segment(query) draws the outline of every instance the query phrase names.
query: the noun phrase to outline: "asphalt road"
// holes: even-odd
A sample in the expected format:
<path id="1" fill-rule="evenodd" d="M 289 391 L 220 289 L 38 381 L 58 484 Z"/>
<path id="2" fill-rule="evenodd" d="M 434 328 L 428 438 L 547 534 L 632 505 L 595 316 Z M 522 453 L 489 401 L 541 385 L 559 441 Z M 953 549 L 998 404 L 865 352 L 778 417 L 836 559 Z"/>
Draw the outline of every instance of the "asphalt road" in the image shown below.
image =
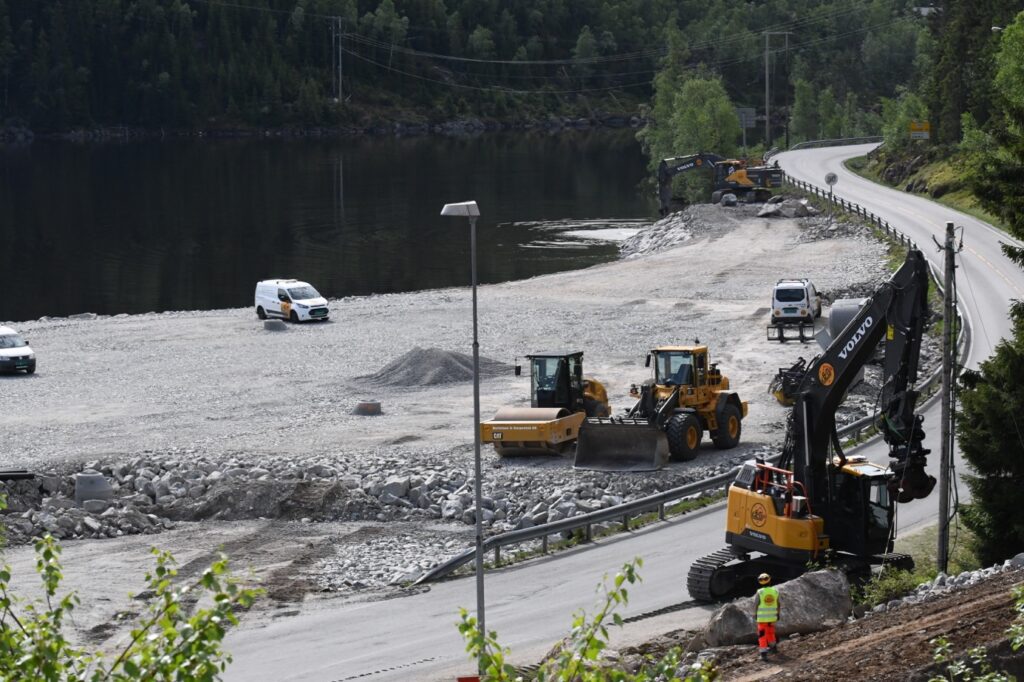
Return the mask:
<path id="1" fill-rule="evenodd" d="M 432 585 L 427 591 L 398 599 L 330 606 L 258 627 L 244 626 L 229 633 L 226 644 L 235 659 L 225 675 L 227 680 L 451 680 L 474 671 L 455 626 L 458 607 L 475 608 L 475 583 L 471 578 Z M 724 507 L 719 505 L 701 512 L 549 558 L 486 574 L 486 624 L 512 652 L 512 661 L 523 665 L 535 662 L 570 628 L 573 611 L 595 605 L 595 585 L 631 558 L 643 556 L 642 584 L 632 588 L 625 616 L 640 614 L 686 600 L 685 575 L 693 560 L 723 545 Z M 966 364 L 973 368 L 991 353 L 998 340 L 1011 332 L 1006 312 L 1012 299 L 1024 297 L 1024 274 L 1002 255 L 997 244 L 1010 238 L 985 224 L 934 203 L 858 179 L 842 167 L 842 159 L 865 153 L 869 146 L 787 152 L 776 158 L 791 175 L 820 185 L 829 170 L 840 176 L 835 193 L 865 206 L 911 236 L 935 263 L 942 263 L 929 235 L 942 235 L 946 220 L 964 226 L 964 249 L 959 257 L 959 298 L 975 333 Z M 712 608 L 701 606 L 631 624 L 617 637 L 638 642 L 649 635 L 702 623 Z M 937 496 L 900 507 L 899 522 L 903 533 L 931 522 L 937 517 Z M 938 402 L 925 409 L 928 448 L 937 449 L 939 420 Z M 864 451 L 874 459 L 883 458 L 884 449 L 875 444 Z"/>

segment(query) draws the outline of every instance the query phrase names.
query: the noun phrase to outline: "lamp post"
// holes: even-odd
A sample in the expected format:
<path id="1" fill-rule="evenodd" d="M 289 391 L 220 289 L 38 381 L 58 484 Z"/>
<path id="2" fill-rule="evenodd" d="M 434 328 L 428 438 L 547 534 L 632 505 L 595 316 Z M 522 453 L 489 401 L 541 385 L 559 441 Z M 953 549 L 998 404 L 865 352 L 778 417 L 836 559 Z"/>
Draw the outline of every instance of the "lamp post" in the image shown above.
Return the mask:
<path id="1" fill-rule="evenodd" d="M 470 226 L 473 335 L 473 397 L 474 415 L 473 430 L 475 477 L 475 512 L 476 550 L 475 563 L 478 630 L 481 641 L 486 639 L 484 596 L 483 546 L 482 533 L 482 482 L 480 440 L 479 369 L 479 353 L 477 311 L 476 223 L 480 213 L 476 201 L 446 204 L 441 211 L 442 216 L 468 217 Z M 483 673 L 483 657 L 478 660 L 479 671 Z"/>

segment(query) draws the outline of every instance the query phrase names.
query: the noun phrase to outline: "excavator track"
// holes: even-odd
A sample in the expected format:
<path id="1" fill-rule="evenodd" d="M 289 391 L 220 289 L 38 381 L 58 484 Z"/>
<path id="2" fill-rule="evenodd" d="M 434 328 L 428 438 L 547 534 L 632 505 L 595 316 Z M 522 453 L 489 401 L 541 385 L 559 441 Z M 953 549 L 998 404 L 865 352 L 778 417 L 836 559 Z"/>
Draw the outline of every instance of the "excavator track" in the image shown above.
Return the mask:
<path id="1" fill-rule="evenodd" d="M 691 597 L 697 601 L 710 602 L 715 601 L 725 594 L 714 594 L 712 588 L 716 572 L 727 563 L 737 558 L 736 554 L 729 548 L 724 548 L 709 555 L 700 558 L 692 564 L 687 577 L 687 588 Z"/>

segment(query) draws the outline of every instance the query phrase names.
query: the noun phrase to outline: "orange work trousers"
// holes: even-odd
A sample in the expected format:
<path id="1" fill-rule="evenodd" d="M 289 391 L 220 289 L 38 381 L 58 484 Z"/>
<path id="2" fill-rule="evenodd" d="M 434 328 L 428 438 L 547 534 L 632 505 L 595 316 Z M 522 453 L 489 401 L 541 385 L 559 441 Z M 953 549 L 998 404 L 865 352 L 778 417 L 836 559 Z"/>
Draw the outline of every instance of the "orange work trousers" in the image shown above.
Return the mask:
<path id="1" fill-rule="evenodd" d="M 776 645 L 775 622 L 762 622 L 757 624 L 758 629 L 759 649 L 762 653 L 769 651 L 769 647 Z"/>

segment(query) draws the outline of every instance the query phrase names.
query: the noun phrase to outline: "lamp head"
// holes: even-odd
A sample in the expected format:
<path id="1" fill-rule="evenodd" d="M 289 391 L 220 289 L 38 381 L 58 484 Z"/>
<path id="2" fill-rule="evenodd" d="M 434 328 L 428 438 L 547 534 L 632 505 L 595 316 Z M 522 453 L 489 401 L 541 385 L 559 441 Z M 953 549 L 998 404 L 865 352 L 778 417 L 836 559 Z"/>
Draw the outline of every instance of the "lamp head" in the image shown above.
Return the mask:
<path id="1" fill-rule="evenodd" d="M 479 217 L 480 213 L 476 201 L 465 201 L 467 202 L 453 203 L 446 204 L 443 208 L 440 215 L 445 216 L 470 217 Z"/>

